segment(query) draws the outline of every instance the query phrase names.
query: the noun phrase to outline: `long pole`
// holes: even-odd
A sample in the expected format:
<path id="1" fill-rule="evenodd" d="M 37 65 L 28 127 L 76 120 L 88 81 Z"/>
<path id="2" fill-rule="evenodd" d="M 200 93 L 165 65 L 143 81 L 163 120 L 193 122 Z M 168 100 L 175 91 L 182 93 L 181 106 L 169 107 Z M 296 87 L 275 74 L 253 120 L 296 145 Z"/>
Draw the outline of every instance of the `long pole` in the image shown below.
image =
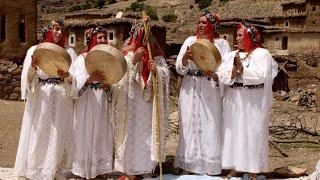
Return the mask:
<path id="1" fill-rule="evenodd" d="M 161 131 L 159 114 L 158 105 L 157 86 L 157 80 L 156 73 L 152 73 L 151 71 L 152 76 L 153 90 L 153 110 L 155 110 L 156 116 L 156 124 L 157 134 L 156 132 L 157 138 L 156 136 L 158 147 L 158 160 L 160 172 L 160 180 L 164 179 L 163 178 L 162 163 L 162 155 L 161 136 Z M 145 11 L 142 11 L 143 21 L 144 29 L 147 42 L 147 49 L 149 57 L 149 61 L 153 61 L 152 56 L 152 52 L 149 40 L 149 27 L 145 19 L 146 18 L 147 18 Z"/>

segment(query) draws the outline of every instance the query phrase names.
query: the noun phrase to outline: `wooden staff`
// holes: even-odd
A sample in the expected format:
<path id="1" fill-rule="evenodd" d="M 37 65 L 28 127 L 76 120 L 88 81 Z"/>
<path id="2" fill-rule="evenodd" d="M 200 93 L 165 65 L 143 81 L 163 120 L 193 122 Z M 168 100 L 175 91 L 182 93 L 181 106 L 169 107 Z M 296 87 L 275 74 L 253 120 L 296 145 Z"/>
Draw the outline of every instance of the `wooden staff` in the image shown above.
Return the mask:
<path id="1" fill-rule="evenodd" d="M 161 130 L 159 113 L 158 102 L 158 98 L 157 89 L 158 87 L 157 82 L 157 78 L 156 73 L 151 72 L 152 77 L 153 89 L 153 110 L 157 111 L 156 112 L 156 133 L 157 137 L 156 138 L 158 146 L 158 160 L 160 171 L 160 180 L 162 180 L 163 179 L 162 174 L 163 176 L 162 165 L 162 155 L 161 136 Z M 149 61 L 154 63 L 155 66 L 155 64 L 152 58 L 152 50 L 150 45 L 149 38 L 150 29 L 146 21 L 146 18 L 148 18 L 144 10 L 143 12 L 142 10 L 143 22 L 145 33 L 145 35 L 147 43 L 147 49 L 149 57 Z"/>

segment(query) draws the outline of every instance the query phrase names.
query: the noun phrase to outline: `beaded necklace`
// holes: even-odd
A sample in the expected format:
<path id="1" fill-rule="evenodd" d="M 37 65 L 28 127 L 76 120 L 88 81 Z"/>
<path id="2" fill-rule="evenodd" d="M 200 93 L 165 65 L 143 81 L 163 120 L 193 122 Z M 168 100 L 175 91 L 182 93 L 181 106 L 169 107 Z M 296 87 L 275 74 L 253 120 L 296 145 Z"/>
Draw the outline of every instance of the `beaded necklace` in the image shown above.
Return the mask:
<path id="1" fill-rule="evenodd" d="M 248 58 L 248 62 L 246 66 L 248 68 L 249 67 L 251 58 L 249 57 L 252 53 L 254 51 L 249 51 L 251 52 L 248 52 L 244 58 L 240 58 L 239 56 L 239 60 L 240 59 L 242 63 Z M 239 49 L 236 53 L 238 53 L 236 54 L 240 53 Z"/>

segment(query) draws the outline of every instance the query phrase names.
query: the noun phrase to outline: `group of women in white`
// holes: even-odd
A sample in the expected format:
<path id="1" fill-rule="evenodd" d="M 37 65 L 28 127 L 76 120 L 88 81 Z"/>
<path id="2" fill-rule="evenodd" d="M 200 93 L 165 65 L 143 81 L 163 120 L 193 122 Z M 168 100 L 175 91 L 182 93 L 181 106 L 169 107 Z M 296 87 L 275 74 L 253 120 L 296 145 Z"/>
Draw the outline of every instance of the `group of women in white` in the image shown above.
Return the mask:
<path id="1" fill-rule="evenodd" d="M 261 47 L 261 40 L 259 31 L 253 26 L 244 22 L 239 24 L 236 38 L 238 50 L 230 52 L 230 47 L 226 40 L 219 38 L 219 16 L 206 10 L 201 14 L 197 28 L 196 35 L 187 38 L 182 46 L 176 62 L 176 68 L 177 72 L 184 76 L 181 87 L 179 99 L 180 137 L 175 164 L 183 169 L 200 174 L 207 174 L 211 175 L 220 174 L 222 169 L 231 169 L 229 176 L 237 176 L 237 172 L 248 172 L 251 179 L 257 179 L 256 173 L 267 171 L 268 165 L 268 110 L 271 106 L 272 102 L 272 89 L 273 79 L 276 75 L 278 70 L 278 66 L 268 51 Z M 192 53 L 189 48 L 199 38 L 207 39 L 214 43 L 222 57 L 222 63 L 215 71 L 203 72 L 197 68 L 193 61 Z"/>
<path id="2" fill-rule="evenodd" d="M 59 69 L 56 77 L 49 76 L 37 66 L 38 60 L 32 56 L 36 46 L 31 47 L 28 51 L 24 63 L 21 78 L 21 94 L 26 103 L 14 171 L 14 175 L 34 179 L 47 179 L 62 178 L 69 172 L 88 179 L 113 172 L 121 172 L 127 175 L 118 179 L 137 179 L 135 175 L 139 175 L 153 172 L 159 158 L 157 152 L 164 152 L 164 146 L 168 116 L 169 72 L 164 57 L 164 53 L 152 34 L 149 38 L 153 61 L 146 49 L 143 23 L 138 23 L 132 27 L 129 38 L 125 41 L 122 51 L 127 63 L 127 72 L 120 82 L 113 85 L 104 83 L 105 76 L 100 72 L 89 75 L 85 65 L 85 57 L 96 44 L 107 44 L 106 29 L 99 26 L 89 29 L 86 33 L 86 49 L 78 57 L 72 48 L 65 48 L 72 58 L 72 63 L 68 72 Z M 238 28 L 237 35 L 238 50 L 230 52 L 230 47 L 226 40 L 219 38 L 219 16 L 206 10 L 201 13 L 195 36 L 188 37 L 182 46 L 176 62 L 176 71 L 184 76 L 179 96 L 180 139 L 175 162 L 176 166 L 193 173 L 213 175 L 220 174 L 222 168 L 231 169 L 230 175 L 236 175 L 236 171 L 249 172 L 252 178 L 256 178 L 255 174 L 267 170 L 268 158 L 268 111 L 272 102 L 272 82 L 277 73 L 277 64 L 266 49 L 261 48 L 260 35 L 256 28 L 246 23 L 241 23 Z M 222 57 L 222 63 L 215 71 L 201 72 L 193 62 L 193 58 L 189 47 L 199 38 L 208 39 L 216 46 Z M 42 42 L 50 42 L 64 47 L 65 40 L 64 27 L 62 20 L 54 20 L 43 28 Z M 155 141 L 157 134 L 153 126 L 155 115 L 152 96 L 157 93 L 159 119 L 161 130 L 161 151 Z M 152 83 L 155 79 L 159 85 L 153 90 Z M 157 73 L 156 79 L 151 78 L 151 73 Z"/>

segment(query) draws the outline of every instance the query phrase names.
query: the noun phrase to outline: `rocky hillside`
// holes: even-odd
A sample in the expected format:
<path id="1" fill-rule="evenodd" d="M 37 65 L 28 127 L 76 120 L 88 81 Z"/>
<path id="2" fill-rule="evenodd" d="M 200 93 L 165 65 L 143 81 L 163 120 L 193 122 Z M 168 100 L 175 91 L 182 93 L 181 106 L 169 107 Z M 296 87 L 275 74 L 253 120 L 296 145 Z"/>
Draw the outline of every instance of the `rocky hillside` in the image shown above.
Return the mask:
<path id="1" fill-rule="evenodd" d="M 95 8 L 98 0 L 46 0 L 44 1 L 39 1 L 38 8 L 39 26 L 38 30 L 50 19 L 57 17 L 64 18 L 65 14 L 81 11 L 112 11 L 115 13 L 119 11 L 132 11 L 132 7 L 136 7 L 143 3 L 148 5 L 154 8 L 156 16 L 158 16 L 158 21 L 162 23 L 166 23 L 167 31 L 167 43 L 176 42 L 182 43 L 180 42 L 194 32 L 195 27 L 200 10 L 198 2 L 196 5 L 195 0 L 112 0 L 107 0 L 105 4 L 102 8 Z M 207 8 L 212 11 L 220 13 L 222 19 L 239 18 L 266 18 L 272 16 L 277 16 L 282 14 L 282 8 L 281 3 L 291 1 L 293 0 L 212 0 L 211 5 Z M 172 16 L 166 21 L 164 21 L 165 16 Z M 177 38 L 177 34 L 179 34 L 179 38 Z"/>

